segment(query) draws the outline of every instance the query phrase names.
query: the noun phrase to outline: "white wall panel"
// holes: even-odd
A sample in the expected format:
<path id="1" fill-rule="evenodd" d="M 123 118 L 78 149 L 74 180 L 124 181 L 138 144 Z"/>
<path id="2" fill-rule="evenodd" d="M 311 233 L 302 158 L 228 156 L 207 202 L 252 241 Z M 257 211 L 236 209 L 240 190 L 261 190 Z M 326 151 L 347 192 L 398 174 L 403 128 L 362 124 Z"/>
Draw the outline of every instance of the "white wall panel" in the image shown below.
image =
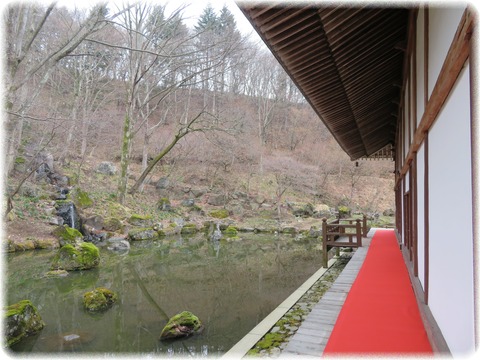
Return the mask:
<path id="1" fill-rule="evenodd" d="M 460 5 L 455 7 L 447 6 L 429 8 L 429 45 L 428 68 L 429 76 L 429 95 L 431 94 L 452 41 L 456 32 L 460 20 L 466 7 Z"/>
<path id="2" fill-rule="evenodd" d="M 472 209 L 470 102 L 469 69 L 467 66 L 462 72 L 454 88 L 429 133 L 429 274 L 429 306 L 454 357 L 463 355 L 474 350 L 474 305 Z"/>
<path id="3" fill-rule="evenodd" d="M 422 144 L 417 153 L 417 229 L 418 233 L 417 237 L 418 249 L 418 277 L 423 289 L 425 289 L 425 283 L 424 285 L 425 275 L 425 235 L 425 229 L 424 222 L 425 208 L 424 195 L 425 197 L 424 184 L 425 169 L 424 154 L 425 154 L 423 145 Z"/>
<path id="4" fill-rule="evenodd" d="M 420 122 L 425 109 L 424 94 L 424 64 L 425 58 L 424 53 L 424 10 L 420 9 L 418 14 L 417 21 L 417 27 L 416 50 L 417 58 L 416 62 L 417 76 L 417 127 Z"/>

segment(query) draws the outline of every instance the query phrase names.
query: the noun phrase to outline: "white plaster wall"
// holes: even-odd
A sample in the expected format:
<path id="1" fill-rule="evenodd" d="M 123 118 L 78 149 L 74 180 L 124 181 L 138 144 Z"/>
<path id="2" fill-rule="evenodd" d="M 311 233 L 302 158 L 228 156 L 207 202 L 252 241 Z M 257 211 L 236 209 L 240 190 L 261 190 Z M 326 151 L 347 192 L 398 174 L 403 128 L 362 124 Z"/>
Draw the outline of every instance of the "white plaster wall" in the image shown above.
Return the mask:
<path id="1" fill-rule="evenodd" d="M 469 70 L 468 66 L 462 72 L 451 94 L 430 131 L 429 140 L 429 261 L 429 306 L 454 357 L 466 355 L 474 350 L 474 304 L 472 206 L 471 155 L 470 120 L 470 99 Z"/>
<path id="2" fill-rule="evenodd" d="M 424 148 L 423 143 L 417 153 L 417 227 L 418 235 L 417 233 L 418 265 L 418 277 L 423 289 L 425 289 L 425 267 L 424 269 L 425 263 L 425 232 L 424 219 L 425 209 L 424 194 L 425 196 L 424 187 L 425 166 L 424 157 Z"/>
<path id="3" fill-rule="evenodd" d="M 424 9 L 420 9 L 418 15 L 417 20 L 416 51 L 417 57 L 416 61 L 417 79 L 417 127 L 420 122 L 425 109 L 424 94 L 424 63 L 425 59 L 424 52 Z"/>
<path id="4" fill-rule="evenodd" d="M 460 2 L 454 6 L 429 7 L 429 48 L 428 71 L 429 95 L 431 94 L 449 48 L 457 29 L 460 20 L 466 7 L 466 5 Z"/>

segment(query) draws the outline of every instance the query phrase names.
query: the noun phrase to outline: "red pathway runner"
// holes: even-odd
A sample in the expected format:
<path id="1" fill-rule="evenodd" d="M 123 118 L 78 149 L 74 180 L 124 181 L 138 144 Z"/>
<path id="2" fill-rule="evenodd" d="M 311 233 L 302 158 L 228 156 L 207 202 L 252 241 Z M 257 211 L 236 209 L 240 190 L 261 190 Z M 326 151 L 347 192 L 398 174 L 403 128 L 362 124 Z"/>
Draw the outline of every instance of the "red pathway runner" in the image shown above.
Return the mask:
<path id="1" fill-rule="evenodd" d="M 424 355 L 433 354 L 419 311 L 407 269 L 393 230 L 376 230 L 364 262 L 345 301 L 324 351 L 324 356 L 348 354 L 420 354 Z"/>

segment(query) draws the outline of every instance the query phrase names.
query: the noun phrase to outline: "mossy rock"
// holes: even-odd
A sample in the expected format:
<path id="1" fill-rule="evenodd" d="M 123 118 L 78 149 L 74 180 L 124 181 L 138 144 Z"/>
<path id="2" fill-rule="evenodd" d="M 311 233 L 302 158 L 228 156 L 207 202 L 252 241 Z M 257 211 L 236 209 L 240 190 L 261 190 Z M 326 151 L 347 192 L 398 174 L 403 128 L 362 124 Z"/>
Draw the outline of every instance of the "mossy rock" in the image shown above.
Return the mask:
<path id="1" fill-rule="evenodd" d="M 229 211 L 226 209 L 216 209 L 218 210 L 213 210 L 209 212 L 209 215 L 214 218 L 221 219 L 227 218 L 229 215 Z"/>
<path id="2" fill-rule="evenodd" d="M 53 235 L 57 237 L 59 240 L 60 246 L 63 246 L 69 244 L 74 245 L 79 243 L 83 241 L 83 235 L 77 229 L 69 227 L 68 225 L 62 225 L 64 226 L 59 226 L 53 231 Z"/>
<path id="3" fill-rule="evenodd" d="M 75 188 L 75 189 L 71 195 L 71 197 L 73 201 L 78 208 L 87 208 L 92 206 L 93 204 L 93 200 L 92 200 L 87 192 L 82 190 L 78 188 Z"/>
<path id="4" fill-rule="evenodd" d="M 152 240 L 157 240 L 159 237 L 159 233 L 152 228 L 133 228 L 135 229 L 131 229 L 128 233 L 128 238 L 133 241 Z"/>
<path id="5" fill-rule="evenodd" d="M 162 198 L 161 197 L 157 203 L 157 208 L 162 211 L 171 211 L 172 209 L 172 207 L 169 199 L 165 197 Z"/>
<path id="6" fill-rule="evenodd" d="M 45 325 L 35 306 L 31 302 L 30 300 L 23 300 L 15 304 L 9 306 L 5 308 L 5 327 L 6 345 L 10 346 L 18 342 L 28 336 L 38 333 Z"/>
<path id="7" fill-rule="evenodd" d="M 84 270 L 90 269 L 98 266 L 100 259 L 99 249 L 92 243 L 83 242 L 75 246 L 68 244 L 60 248 L 52 261 L 51 270 L 58 270 L 62 269 L 67 271 Z"/>
<path id="8" fill-rule="evenodd" d="M 233 238 L 238 237 L 238 231 L 236 227 L 232 226 L 228 226 L 223 232 L 223 234 L 229 238 Z"/>
<path id="9" fill-rule="evenodd" d="M 103 228 L 107 231 L 114 232 L 118 232 L 122 233 L 123 232 L 125 227 L 121 220 L 117 218 L 113 217 L 109 217 L 103 221 Z"/>
<path id="10" fill-rule="evenodd" d="M 168 323 L 166 325 L 161 332 L 160 339 L 164 340 L 182 338 L 188 336 L 201 332 L 203 329 L 203 325 L 199 318 L 192 313 L 188 311 L 184 311 L 169 319 Z"/>
<path id="11" fill-rule="evenodd" d="M 153 221 L 153 217 L 150 215 L 144 215 L 136 214 L 132 214 L 129 219 L 128 221 L 131 225 L 138 226 L 142 226 L 144 227 L 152 225 Z"/>
<path id="12" fill-rule="evenodd" d="M 118 298 L 116 293 L 106 288 L 102 287 L 99 287 L 91 291 L 88 292 L 83 295 L 83 303 L 86 310 L 93 312 L 103 311 L 108 309 L 115 303 Z"/>
<path id="13" fill-rule="evenodd" d="M 194 234 L 198 232 L 198 230 L 195 224 L 191 223 L 188 223 L 184 225 L 181 230 L 181 234 Z"/>

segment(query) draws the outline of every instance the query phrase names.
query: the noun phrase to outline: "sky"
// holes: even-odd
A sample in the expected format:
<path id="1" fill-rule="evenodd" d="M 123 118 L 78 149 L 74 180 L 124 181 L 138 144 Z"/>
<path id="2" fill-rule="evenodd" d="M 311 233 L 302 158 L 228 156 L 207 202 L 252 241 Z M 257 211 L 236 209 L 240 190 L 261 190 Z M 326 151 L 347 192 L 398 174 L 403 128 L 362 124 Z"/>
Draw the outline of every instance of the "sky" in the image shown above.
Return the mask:
<path id="1" fill-rule="evenodd" d="M 189 26 L 193 26 L 205 7 L 210 3 L 217 13 L 218 14 L 221 8 L 226 5 L 235 18 L 239 30 L 245 35 L 250 34 L 254 32 L 253 28 L 233 0 L 149 0 L 153 3 L 167 4 L 167 9 L 175 10 L 183 5 L 187 5 L 184 12 L 184 17 L 185 23 Z M 69 8 L 80 7 L 89 7 L 98 2 L 98 0 L 58 0 L 57 2 L 58 6 L 65 6 Z M 109 2 L 116 3 L 121 3 L 121 0 L 109 0 Z M 50 3 L 50 0 L 41 0 L 41 2 Z"/>

